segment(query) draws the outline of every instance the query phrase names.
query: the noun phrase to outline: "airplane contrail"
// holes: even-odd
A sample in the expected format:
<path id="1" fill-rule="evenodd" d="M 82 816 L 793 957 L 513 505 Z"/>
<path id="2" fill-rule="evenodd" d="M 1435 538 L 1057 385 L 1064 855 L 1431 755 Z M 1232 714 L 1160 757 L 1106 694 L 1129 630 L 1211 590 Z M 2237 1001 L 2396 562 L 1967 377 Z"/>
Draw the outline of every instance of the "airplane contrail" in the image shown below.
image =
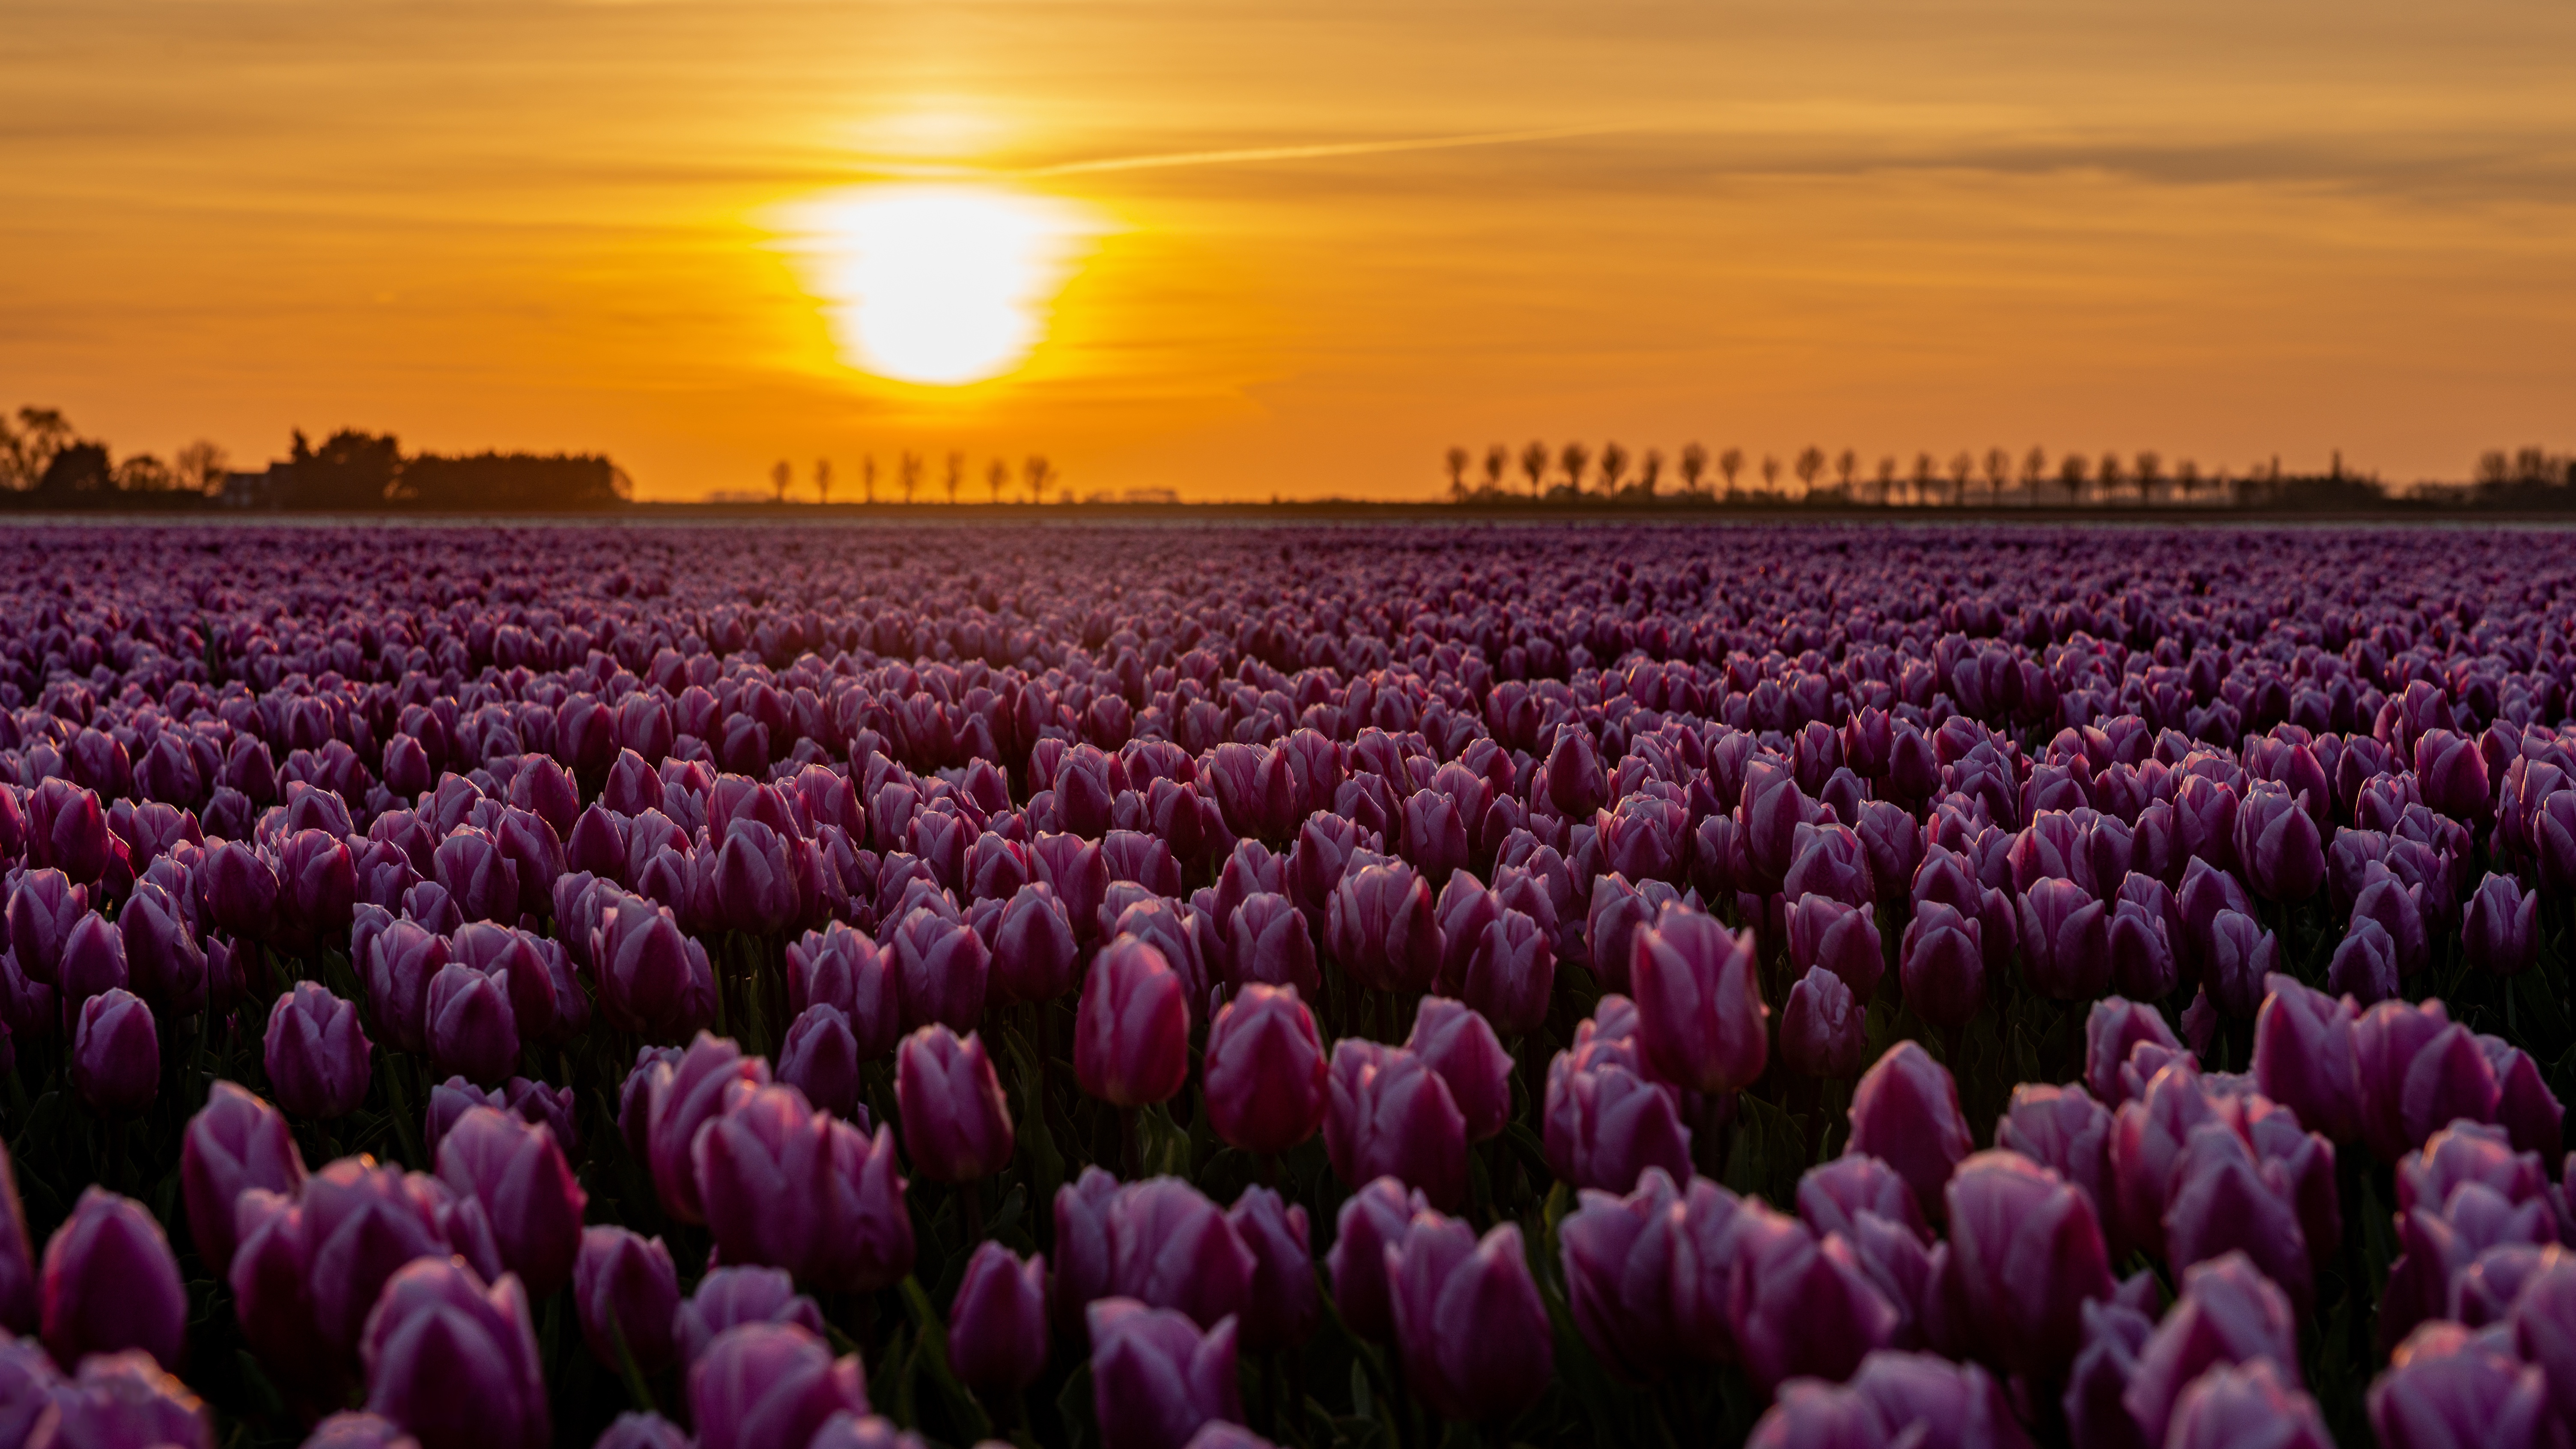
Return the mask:
<path id="1" fill-rule="evenodd" d="M 1081 161 L 1023 170 L 1017 174 L 1031 178 L 1176 167 L 1322 158 L 1496 145 L 1572 138 L 1644 129 L 1634 125 L 1598 124 L 1396 140 L 1334 143 L 1157 154 Z"/>

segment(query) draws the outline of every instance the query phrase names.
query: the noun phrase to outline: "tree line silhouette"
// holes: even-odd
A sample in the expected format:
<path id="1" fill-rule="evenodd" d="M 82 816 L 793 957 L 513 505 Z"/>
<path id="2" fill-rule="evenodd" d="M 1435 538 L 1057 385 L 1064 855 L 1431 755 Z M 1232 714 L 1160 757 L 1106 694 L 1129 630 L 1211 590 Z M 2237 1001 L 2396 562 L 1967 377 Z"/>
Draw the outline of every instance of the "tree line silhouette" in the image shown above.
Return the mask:
<path id="1" fill-rule="evenodd" d="M 254 472 L 233 471 L 223 449 L 206 440 L 188 444 L 166 462 L 147 452 L 113 461 L 106 443 L 80 436 L 58 409 L 26 406 L 0 420 L 0 497 L 16 507 L 89 510 L 178 510 L 212 508 L 346 512 L 423 511 L 583 511 L 617 507 L 632 500 L 632 480 L 606 456 L 485 452 L 476 455 L 402 454 L 396 435 L 341 428 L 315 447 L 301 430 L 294 432 L 289 457 Z"/>
<path id="2" fill-rule="evenodd" d="M 1062 475 L 1045 455 L 1031 454 L 1022 461 L 1016 472 L 1006 458 L 990 458 L 981 476 L 993 506 L 1011 502 L 1044 503 L 1048 490 L 1061 485 Z M 919 503 L 928 463 L 920 453 L 902 451 L 889 481 L 905 506 Z M 958 505 L 961 491 L 969 485 L 969 458 L 961 450 L 947 453 L 940 479 L 948 506 Z M 830 458 L 818 458 L 812 467 L 813 504 L 830 505 L 836 480 L 834 466 Z M 861 458 L 858 502 L 871 506 L 880 503 L 878 462 L 873 454 Z M 795 489 L 795 468 L 783 458 L 771 466 L 769 480 L 776 504 L 788 504 Z M 1019 495 L 1006 501 L 1006 491 Z M 1073 502 L 1069 491 L 1061 501 Z M 883 501 L 893 502 L 892 493 Z"/>
<path id="3" fill-rule="evenodd" d="M 1450 499 L 1468 505 L 1877 508 L 2059 507 L 2357 508 L 2383 505 L 2560 508 L 2576 506 L 2576 459 L 2532 447 L 2483 454 L 2470 484 L 2421 484 L 2405 496 L 2391 494 L 2376 476 L 2346 471 L 2339 452 L 2323 474 L 2287 474 L 2278 456 L 2239 472 L 2203 469 L 2190 458 L 2170 463 L 2155 450 L 2051 453 L 2037 445 L 2018 455 L 2002 447 L 1957 451 L 1945 460 L 1923 450 L 1908 464 L 1889 453 L 1867 468 L 1857 449 L 1831 454 L 1812 444 L 1783 461 L 1776 453 L 1753 460 L 1739 447 L 1712 453 L 1694 441 L 1670 459 L 1653 447 L 1635 455 L 1615 440 L 1594 452 L 1585 442 L 1531 442 L 1516 450 L 1496 442 L 1479 455 L 1454 444 L 1444 456 Z"/>

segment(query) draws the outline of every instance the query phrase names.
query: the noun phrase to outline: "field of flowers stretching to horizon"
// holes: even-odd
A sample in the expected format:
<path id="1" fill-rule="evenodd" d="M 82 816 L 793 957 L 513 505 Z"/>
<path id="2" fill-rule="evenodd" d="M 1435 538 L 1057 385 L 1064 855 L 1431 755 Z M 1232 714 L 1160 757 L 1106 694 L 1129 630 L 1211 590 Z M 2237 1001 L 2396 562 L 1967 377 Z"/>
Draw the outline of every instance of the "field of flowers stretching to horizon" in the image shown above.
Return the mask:
<path id="1" fill-rule="evenodd" d="M 2576 844 L 2576 533 L 2532 531 L 1526 527 L 900 528 L 34 526 L 0 540 L 0 1446 L 327 1446 L 331 1449 L 838 1449 L 920 1443 L 1207 1449 L 1273 1445 L 2566 1446 L 2576 1429 L 2576 1162 L 2565 1150 Z"/>

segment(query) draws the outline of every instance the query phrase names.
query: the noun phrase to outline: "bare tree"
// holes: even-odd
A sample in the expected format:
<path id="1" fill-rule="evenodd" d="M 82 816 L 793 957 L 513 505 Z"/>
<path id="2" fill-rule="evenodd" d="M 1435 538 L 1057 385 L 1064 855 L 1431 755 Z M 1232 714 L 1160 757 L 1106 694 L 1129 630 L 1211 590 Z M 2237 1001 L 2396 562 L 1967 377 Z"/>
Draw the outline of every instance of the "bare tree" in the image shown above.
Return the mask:
<path id="1" fill-rule="evenodd" d="M 2187 458 L 2179 461 L 2175 467 L 2175 482 L 2186 506 L 2191 504 L 2201 479 L 2198 466 L 2195 461 Z"/>
<path id="2" fill-rule="evenodd" d="M 1810 445 L 1797 454 L 1794 463 L 1794 469 L 1801 482 L 1802 496 L 1813 496 L 1816 480 L 1826 469 L 1826 457 L 1820 447 Z"/>
<path id="3" fill-rule="evenodd" d="M 956 504 L 959 491 L 964 479 L 966 460 L 962 452 L 952 450 L 947 456 L 944 474 L 944 482 L 948 502 L 952 507 Z"/>
<path id="4" fill-rule="evenodd" d="M 0 476 L 0 482 L 15 490 L 31 489 L 44 476 L 55 454 L 71 444 L 74 434 L 71 426 L 60 409 L 23 406 L 17 411 L 18 427 L 13 434 L 0 424 Z"/>
<path id="5" fill-rule="evenodd" d="M 1971 451 L 1963 450 L 1953 456 L 1948 467 L 1952 485 L 1951 502 L 1954 507 L 1963 505 L 1968 483 L 1977 466 L 1975 455 Z"/>
<path id="6" fill-rule="evenodd" d="M 1499 493 L 1502 480 L 1510 465 L 1509 451 L 1504 445 L 1497 443 L 1489 446 L 1484 455 L 1482 464 L 1486 491 Z"/>
<path id="7" fill-rule="evenodd" d="M 915 453 L 907 451 L 901 455 L 899 476 L 904 503 L 908 506 L 913 504 L 923 471 L 923 460 Z"/>
<path id="8" fill-rule="evenodd" d="M 118 491 L 139 493 L 172 491 L 177 485 L 177 477 L 174 471 L 153 454 L 145 453 L 131 456 L 116 465 L 112 472 L 112 484 Z"/>
<path id="9" fill-rule="evenodd" d="M 1999 501 L 2005 485 L 2011 475 L 2012 461 L 2009 453 L 2001 447 L 1993 447 L 1984 455 L 1983 464 L 1990 506 Z"/>
<path id="10" fill-rule="evenodd" d="M 1733 501 L 1736 495 L 1736 480 L 1744 465 L 1744 455 L 1739 448 L 1729 447 L 1719 455 L 1718 465 L 1725 482 L 1725 493 L 1728 500 Z"/>
<path id="11" fill-rule="evenodd" d="M 1614 440 L 1605 444 L 1600 459 L 1602 490 L 1605 495 L 1616 496 L 1630 460 L 1627 450 Z"/>
<path id="12" fill-rule="evenodd" d="M 1471 461 L 1469 451 L 1462 446 L 1453 445 L 1447 449 L 1444 460 L 1450 480 L 1450 490 L 1453 497 L 1462 499 L 1466 496 L 1465 475 Z"/>
<path id="13" fill-rule="evenodd" d="M 1702 445 L 1694 442 L 1685 446 L 1680 453 L 1678 467 L 1687 491 L 1696 494 L 1709 463 L 1708 453 Z"/>
<path id="14" fill-rule="evenodd" d="M 828 457 L 816 461 L 814 469 L 814 479 L 818 497 L 818 504 L 828 505 L 830 492 L 833 481 L 833 467 Z"/>
<path id="15" fill-rule="evenodd" d="M 1834 465 L 1843 499 L 1847 503 L 1852 499 L 1854 479 L 1859 465 L 1859 458 L 1855 450 L 1846 447 L 1835 458 Z"/>
<path id="16" fill-rule="evenodd" d="M 1665 460 L 1660 450 L 1649 448 L 1640 461 L 1640 488 L 1644 496 L 1650 500 L 1656 497 L 1659 483 Z"/>
<path id="17" fill-rule="evenodd" d="M 2044 448 L 2034 445 L 2023 457 L 2021 467 L 2021 480 L 2029 502 L 2035 506 L 2038 500 L 2039 487 L 2047 472 L 2047 456 Z"/>
<path id="18" fill-rule="evenodd" d="M 1591 456 L 1587 447 L 1579 442 L 1568 442 L 1559 450 L 1558 461 L 1567 479 L 1567 486 L 1577 495 L 1581 494 Z"/>
<path id="19" fill-rule="evenodd" d="M 989 462 L 986 475 L 992 504 L 997 507 L 1001 504 L 1003 491 L 1010 482 L 1011 470 L 1008 463 L 997 456 Z"/>
<path id="20" fill-rule="evenodd" d="M 212 495 L 221 491 L 228 475 L 229 459 L 224 449 L 210 441 L 199 440 L 182 447 L 174 457 L 174 466 L 181 488 Z"/>
<path id="21" fill-rule="evenodd" d="M 1918 451 L 1913 463 L 1908 483 L 1916 506 L 1922 506 L 1931 498 L 1937 476 L 1938 464 L 1932 455 L 1924 451 Z"/>
<path id="22" fill-rule="evenodd" d="M 2162 480 L 2162 460 L 2159 454 L 2152 450 L 2142 450 L 2136 454 L 2134 461 L 2135 477 L 2142 505 L 2151 503 L 2154 489 Z"/>
<path id="23" fill-rule="evenodd" d="M 1760 465 L 1766 495 L 1776 493 L 1777 480 L 1782 469 L 1781 461 L 1774 455 L 1765 454 Z"/>
<path id="24" fill-rule="evenodd" d="M 1043 504 L 1046 487 L 1055 479 L 1055 470 L 1049 460 L 1043 455 L 1030 455 L 1023 461 L 1022 476 L 1032 504 Z"/>
<path id="25" fill-rule="evenodd" d="M 1534 500 L 1541 496 L 1544 478 L 1550 462 L 1550 451 L 1543 442 L 1533 441 L 1524 447 L 1519 458 L 1520 467 L 1529 482 Z"/>
<path id="26" fill-rule="evenodd" d="M 2118 453 L 2106 450 L 2098 463 L 2095 474 L 2099 502 L 2107 506 L 2113 502 L 2117 488 L 2126 480 L 2126 464 Z"/>
<path id="27" fill-rule="evenodd" d="M 2068 506 L 2072 507 L 2080 500 L 2089 469 L 2088 461 L 2082 453 L 2068 453 L 2060 459 L 2057 474 L 2059 482 L 2066 489 Z"/>
<path id="28" fill-rule="evenodd" d="M 793 469 L 788 461 L 781 459 L 775 463 L 770 471 L 770 480 L 776 495 L 776 502 L 783 504 L 788 490 L 792 483 Z"/>
<path id="29" fill-rule="evenodd" d="M 1881 507 L 1889 506 L 1893 497 L 1899 470 L 1899 461 L 1892 455 L 1883 455 L 1878 461 L 1875 478 L 1878 500 Z"/>
<path id="30" fill-rule="evenodd" d="M 862 470 L 863 492 L 863 503 L 872 507 L 876 502 L 877 464 L 873 454 L 863 455 Z"/>

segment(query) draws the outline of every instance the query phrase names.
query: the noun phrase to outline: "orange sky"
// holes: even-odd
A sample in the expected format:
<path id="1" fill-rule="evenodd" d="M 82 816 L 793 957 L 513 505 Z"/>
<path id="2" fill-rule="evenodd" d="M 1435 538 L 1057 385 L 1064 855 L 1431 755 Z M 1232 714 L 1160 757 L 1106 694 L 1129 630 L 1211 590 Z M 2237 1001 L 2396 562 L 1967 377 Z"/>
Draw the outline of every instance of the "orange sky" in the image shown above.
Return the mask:
<path id="1" fill-rule="evenodd" d="M 2576 372 L 2576 12 L 2560 0 L 2358 3 L 1837 0 L 1483 0 L 556 4 L 10 0 L 0 78 L 0 403 L 51 402 L 125 453 L 210 436 L 246 463 L 281 454 L 290 427 L 393 430 L 411 447 L 607 450 L 656 498 L 758 486 L 773 459 L 831 457 L 850 492 L 863 454 L 1052 455 L 1076 489 L 1172 487 L 1187 497 L 1429 496 L 1447 445 L 1542 439 L 1763 450 L 2154 449 L 2210 466 L 2345 459 L 2396 481 L 2462 474 L 2483 446 L 2570 445 Z M 1082 222 L 1032 309 L 1042 336 L 1005 377 L 960 388 L 874 378 L 836 345 L 814 239 L 796 233 L 821 197 L 928 177 Z M 1105 168 L 1078 163 L 1551 129 L 1583 134 L 1449 147 Z"/>

